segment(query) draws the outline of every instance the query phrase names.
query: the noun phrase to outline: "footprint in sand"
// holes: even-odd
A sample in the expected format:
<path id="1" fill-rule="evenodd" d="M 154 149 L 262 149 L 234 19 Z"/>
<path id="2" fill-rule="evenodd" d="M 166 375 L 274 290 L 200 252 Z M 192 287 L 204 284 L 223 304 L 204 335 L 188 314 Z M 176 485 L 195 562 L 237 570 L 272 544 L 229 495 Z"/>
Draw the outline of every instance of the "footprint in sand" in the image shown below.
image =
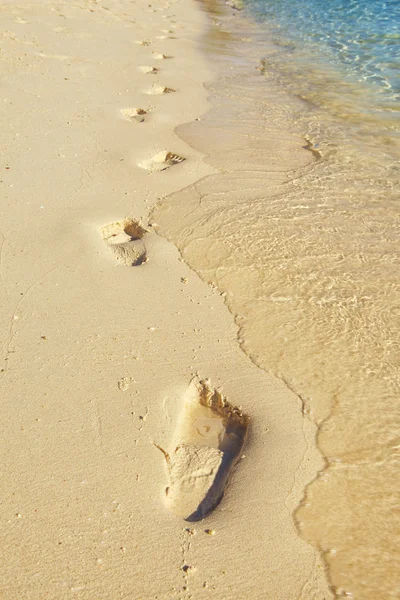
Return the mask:
<path id="1" fill-rule="evenodd" d="M 128 121 L 135 122 L 142 122 L 145 120 L 145 116 L 147 113 L 147 111 L 141 108 L 124 108 L 126 109 L 121 109 L 120 112 L 124 119 Z"/>
<path id="2" fill-rule="evenodd" d="M 110 249 L 118 263 L 128 266 L 137 266 L 142 264 L 147 261 L 146 249 L 142 240 L 147 231 L 138 221 L 131 217 L 103 226 L 100 230 L 100 233 Z"/>
<path id="3" fill-rule="evenodd" d="M 155 67 L 151 66 L 140 66 L 139 68 L 141 72 L 145 73 L 146 74 L 154 74 L 158 73 L 159 69 Z"/>
<path id="4" fill-rule="evenodd" d="M 157 445 L 164 455 L 168 469 L 169 485 L 166 489 L 166 504 L 172 512 L 188 521 L 196 521 L 202 519 L 215 509 L 222 499 L 229 476 L 233 468 L 238 461 L 244 444 L 249 423 L 249 419 L 239 408 L 232 406 L 220 392 L 210 387 L 208 382 L 195 379 L 191 383 L 184 397 L 184 402 L 173 441 L 173 452 L 169 454 Z"/>
<path id="5" fill-rule="evenodd" d="M 149 171 L 149 172 L 162 171 L 170 167 L 183 162 L 185 158 L 173 153 L 169 151 L 161 151 L 150 159 L 145 160 L 139 163 L 138 162 L 138 166 Z"/>
<path id="6" fill-rule="evenodd" d="M 149 95 L 160 95 L 174 92 L 177 90 L 168 87 L 157 85 L 153 85 L 150 89 L 144 92 L 145 93 Z"/>
<path id="7" fill-rule="evenodd" d="M 156 60 L 160 60 L 172 58 L 171 56 L 167 56 L 167 55 L 161 53 L 153 52 L 153 58 Z"/>
<path id="8" fill-rule="evenodd" d="M 135 43 L 139 45 L 146 46 L 152 45 L 151 44 L 151 40 L 136 40 Z"/>

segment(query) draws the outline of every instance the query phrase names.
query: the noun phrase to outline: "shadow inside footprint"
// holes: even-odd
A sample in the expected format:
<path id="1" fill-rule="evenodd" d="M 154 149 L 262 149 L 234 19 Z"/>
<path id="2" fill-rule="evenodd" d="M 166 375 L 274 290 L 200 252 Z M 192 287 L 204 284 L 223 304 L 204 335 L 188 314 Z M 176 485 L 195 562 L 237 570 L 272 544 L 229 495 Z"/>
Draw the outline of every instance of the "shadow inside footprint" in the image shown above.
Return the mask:
<path id="1" fill-rule="evenodd" d="M 146 249 L 142 240 L 147 231 L 138 221 L 131 217 L 103 226 L 100 230 L 103 239 L 109 247 L 118 263 L 128 266 L 137 266 L 142 264 L 147 260 Z"/>
<path id="2" fill-rule="evenodd" d="M 175 436 L 175 449 L 170 455 L 162 449 L 167 462 L 170 484 L 166 491 L 166 502 L 171 511 L 189 521 L 198 521 L 214 510 L 221 500 L 232 469 L 238 461 L 244 444 L 250 419 L 238 408 L 231 405 L 219 391 L 210 387 L 207 381 L 199 381 L 195 379 L 191 383 L 185 395 L 183 407 Z"/>

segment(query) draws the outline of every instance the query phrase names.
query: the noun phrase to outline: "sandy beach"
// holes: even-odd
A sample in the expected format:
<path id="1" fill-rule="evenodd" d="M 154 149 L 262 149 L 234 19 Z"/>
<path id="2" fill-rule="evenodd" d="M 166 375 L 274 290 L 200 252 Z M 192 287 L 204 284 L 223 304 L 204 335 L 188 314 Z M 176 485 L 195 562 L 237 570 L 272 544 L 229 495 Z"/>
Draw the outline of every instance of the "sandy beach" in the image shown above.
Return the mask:
<path id="1" fill-rule="evenodd" d="M 1 382 L 2 421 L 1 597 L 5 600 L 84 599 L 227 599 L 320 600 L 331 598 L 324 566 L 317 551 L 299 536 L 292 518 L 307 485 L 324 464 L 315 444 L 315 424 L 303 417 L 301 400 L 281 381 L 256 366 L 239 347 L 238 328 L 220 292 L 200 279 L 185 263 L 175 246 L 159 235 L 151 210 L 168 196 L 217 171 L 202 155 L 173 132 L 178 125 L 199 119 L 209 109 L 205 84 L 217 74 L 198 44 L 207 27 L 207 17 L 193 1 L 161 2 L 97 0 L 26 2 L 1 2 L 2 130 L 3 144 L 0 276 L 2 349 Z M 219 433 L 232 428 L 234 465 L 222 502 L 203 519 L 185 521 L 203 498 L 227 450 L 218 447 Z M 194 467 L 192 430 L 197 419 L 208 436 L 210 419 L 218 430 L 210 443 L 199 444 Z M 237 442 L 236 420 L 246 421 L 244 447 Z M 217 402 L 218 409 L 200 404 L 204 389 Z"/>

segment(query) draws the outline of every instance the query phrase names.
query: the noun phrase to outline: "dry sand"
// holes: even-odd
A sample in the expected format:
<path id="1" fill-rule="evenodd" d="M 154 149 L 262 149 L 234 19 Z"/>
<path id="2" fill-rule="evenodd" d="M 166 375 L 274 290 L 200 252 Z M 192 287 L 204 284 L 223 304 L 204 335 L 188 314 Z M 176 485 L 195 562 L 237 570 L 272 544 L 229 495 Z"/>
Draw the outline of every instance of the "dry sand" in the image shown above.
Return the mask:
<path id="1" fill-rule="evenodd" d="M 212 172 L 199 154 L 173 133 L 176 125 L 196 119 L 208 108 L 203 83 L 213 76 L 196 42 L 207 22 L 193 1 L 156 4 L 136 0 L 8 2 L 1 3 L 2 136 L 3 140 L 0 285 L 2 346 L 1 395 L 2 422 L 1 597 L 6 600 L 39 599 L 182 598 L 304 600 L 331 598 L 319 555 L 297 535 L 292 517 L 306 484 L 323 464 L 314 444 L 314 427 L 302 417 L 300 401 L 280 382 L 256 367 L 238 347 L 236 326 L 221 297 L 185 265 L 174 246 L 155 234 L 146 216 L 157 201 Z M 219 387 L 231 406 L 239 406 L 250 423 L 244 448 L 234 446 L 241 454 L 221 503 L 206 519 L 187 523 L 180 513 L 205 492 L 197 483 L 205 473 L 211 484 L 222 453 L 218 432 L 228 430 L 231 422 L 218 415 L 192 412 L 194 378 L 209 379 L 209 390 Z M 196 440 L 186 432 L 198 417 L 205 432 L 214 431 L 205 419 L 215 419 L 216 436 L 195 455 L 200 467 L 186 478 Z M 165 489 L 181 476 L 168 501 Z M 167 466 L 178 445 L 180 462 Z"/>

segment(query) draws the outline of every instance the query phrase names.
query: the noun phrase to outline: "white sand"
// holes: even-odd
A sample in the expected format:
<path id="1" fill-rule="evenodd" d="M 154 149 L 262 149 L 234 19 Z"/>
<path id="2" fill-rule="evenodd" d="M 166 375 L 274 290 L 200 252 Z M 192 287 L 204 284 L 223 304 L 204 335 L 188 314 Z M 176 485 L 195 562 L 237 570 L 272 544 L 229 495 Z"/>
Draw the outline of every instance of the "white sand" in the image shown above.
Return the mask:
<path id="1" fill-rule="evenodd" d="M 1 598 L 7 600 L 153 598 L 273 599 L 278 600 L 328 598 L 323 569 L 314 550 L 297 536 L 291 517 L 305 486 L 321 463 L 313 447 L 313 427 L 302 419 L 299 402 L 283 385 L 253 365 L 238 347 L 236 327 L 220 295 L 201 281 L 180 259 L 176 248 L 152 232 L 147 221 L 148 211 L 157 200 L 212 172 L 198 154 L 174 134 L 174 126 L 200 116 L 208 107 L 202 83 L 213 76 L 196 46 L 206 20 L 192 1 L 150 6 L 148 2 L 121 0 L 31 3 L 8 0 L 0 6 L 2 49 L 1 124 L 3 151 L 0 239 L 1 250 L 0 281 L 2 349 L 1 396 L 2 423 Z M 185 392 L 195 374 L 208 378 L 252 419 L 246 448 L 220 506 L 204 521 L 190 525 L 168 510 L 165 500 L 167 475 L 164 458 L 154 443 L 170 451 Z M 133 215 L 150 230 L 143 238 L 148 260 L 136 268 L 120 265 L 100 233 L 100 227 Z M 187 159 L 160 172 L 143 170 L 138 164 L 166 151 Z M 153 65 L 153 51 L 173 58 L 157 62 L 157 74 L 142 72 L 140 66 Z M 126 108 L 146 110 L 144 121 L 126 120 Z M 177 90 L 167 94 L 146 94 L 165 87 Z M 189 526 L 197 531 L 195 537 L 185 530 Z"/>

